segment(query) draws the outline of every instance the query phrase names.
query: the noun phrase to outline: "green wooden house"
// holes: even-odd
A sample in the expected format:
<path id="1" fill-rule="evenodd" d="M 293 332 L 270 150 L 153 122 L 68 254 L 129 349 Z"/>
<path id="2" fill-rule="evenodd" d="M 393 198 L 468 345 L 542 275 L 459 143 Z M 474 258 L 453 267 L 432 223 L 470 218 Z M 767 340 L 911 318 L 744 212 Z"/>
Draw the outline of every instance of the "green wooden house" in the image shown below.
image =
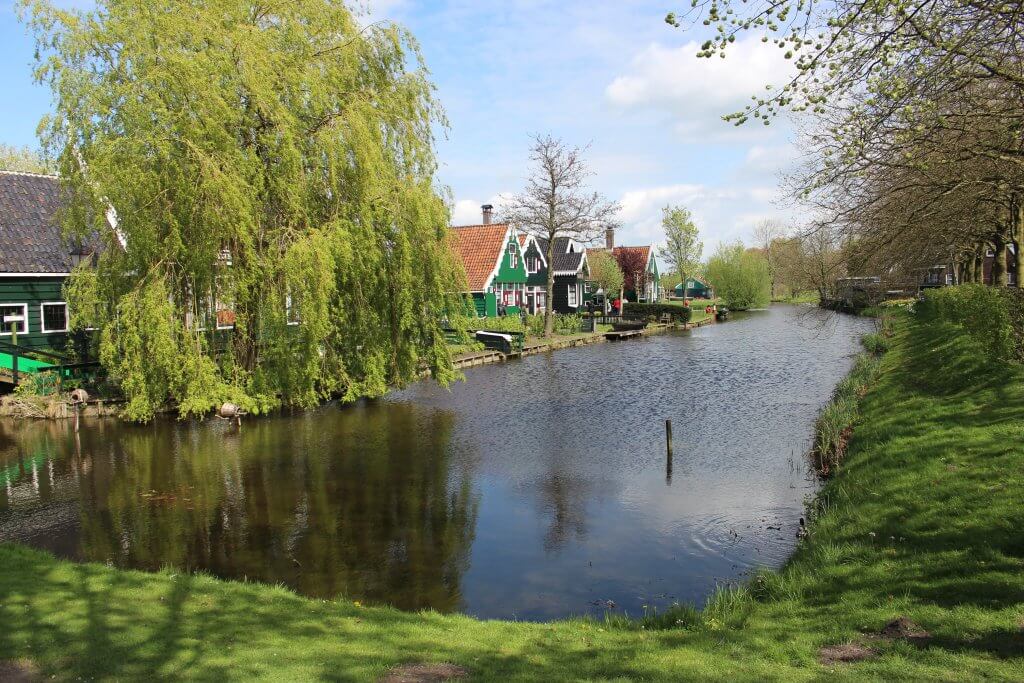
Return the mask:
<path id="1" fill-rule="evenodd" d="M 547 308 L 547 269 L 546 250 L 541 249 L 539 241 L 531 235 L 520 232 L 519 240 L 522 250 L 527 274 L 526 291 L 524 305 L 526 312 L 532 315 L 541 313 Z"/>
<path id="2" fill-rule="evenodd" d="M 492 317 L 504 314 L 518 314 L 527 303 L 526 296 L 528 276 L 519 235 L 510 225 L 502 223 L 495 224 L 489 222 L 490 215 L 486 207 L 484 224 L 452 227 L 452 249 L 462 263 L 466 274 L 468 289 L 467 294 L 472 302 L 475 313 L 481 317 Z"/>
<path id="3" fill-rule="evenodd" d="M 709 299 L 714 298 L 714 290 L 708 283 L 696 277 L 689 277 L 685 282 L 681 282 L 674 287 L 674 296 L 681 298 L 694 298 Z"/>
<path id="4" fill-rule="evenodd" d="M 0 340 L 11 342 L 16 340 L 19 346 L 42 350 L 63 350 L 66 344 L 68 329 L 68 312 L 63 293 L 63 285 L 72 268 L 84 257 L 87 250 L 64 239 L 56 218 L 61 199 L 59 179 L 54 176 L 0 171 L 0 319 Z"/>

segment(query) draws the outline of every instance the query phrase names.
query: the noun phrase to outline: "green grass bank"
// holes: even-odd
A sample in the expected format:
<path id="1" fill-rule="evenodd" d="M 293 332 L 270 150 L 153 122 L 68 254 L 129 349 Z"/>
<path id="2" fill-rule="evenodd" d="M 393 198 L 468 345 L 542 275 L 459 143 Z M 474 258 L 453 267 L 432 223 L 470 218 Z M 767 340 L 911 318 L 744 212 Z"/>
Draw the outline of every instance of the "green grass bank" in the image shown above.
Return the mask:
<path id="1" fill-rule="evenodd" d="M 68 563 L 18 546 L 0 546 L 0 661 L 19 661 L 57 679 L 327 680 L 348 681 L 376 680 L 394 665 L 413 662 L 451 662 L 469 669 L 471 680 L 800 680 L 837 679 L 1022 680 L 1024 672 L 1024 368 L 989 360 L 972 340 L 950 325 L 918 323 L 903 317 L 862 404 L 844 461 L 823 489 L 810 524 L 811 533 L 782 572 L 759 574 L 747 588 L 720 592 L 701 615 L 685 609 L 632 622 L 577 620 L 540 624 L 491 621 L 304 599 L 280 588 L 229 582 L 168 571 L 152 574 Z M 903 615 L 931 634 L 924 642 L 880 638 L 872 634 Z M 870 649 L 875 657 L 854 663 L 821 664 L 821 647 L 851 643 Z"/>

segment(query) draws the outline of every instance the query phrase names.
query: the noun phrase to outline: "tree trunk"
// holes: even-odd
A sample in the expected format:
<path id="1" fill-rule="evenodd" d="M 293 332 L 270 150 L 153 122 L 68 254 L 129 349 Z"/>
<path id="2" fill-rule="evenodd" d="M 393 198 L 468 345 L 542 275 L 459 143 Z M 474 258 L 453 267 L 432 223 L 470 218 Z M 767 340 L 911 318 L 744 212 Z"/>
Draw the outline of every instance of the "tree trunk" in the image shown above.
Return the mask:
<path id="1" fill-rule="evenodd" d="M 973 252 L 966 256 L 964 283 L 974 283 L 976 280 L 976 272 L 975 268 L 976 260 L 976 256 Z"/>
<path id="2" fill-rule="evenodd" d="M 984 269 L 984 264 L 985 254 L 987 251 L 987 243 L 981 243 L 975 253 L 974 262 L 975 274 L 974 283 L 985 284 Z"/>
<path id="3" fill-rule="evenodd" d="M 1007 283 L 1006 270 L 1007 242 L 1005 234 L 1005 229 L 1001 229 L 993 236 L 994 256 L 992 267 L 992 286 L 1005 287 Z"/>
<path id="4" fill-rule="evenodd" d="M 1024 246 L 1024 202 L 1022 202 L 1019 195 L 1015 193 L 1012 197 L 1011 202 L 1011 236 L 1014 249 L 1014 257 L 1015 283 L 1018 288 L 1022 287 L 1021 282 L 1021 278 L 1024 273 L 1024 254 L 1022 254 L 1022 246 Z"/>
<path id="5" fill-rule="evenodd" d="M 547 251 L 546 255 L 547 261 L 546 294 L 544 328 L 544 337 L 550 337 L 553 332 L 553 303 L 554 267 L 553 261 L 554 251 L 555 234 L 549 232 Z"/>

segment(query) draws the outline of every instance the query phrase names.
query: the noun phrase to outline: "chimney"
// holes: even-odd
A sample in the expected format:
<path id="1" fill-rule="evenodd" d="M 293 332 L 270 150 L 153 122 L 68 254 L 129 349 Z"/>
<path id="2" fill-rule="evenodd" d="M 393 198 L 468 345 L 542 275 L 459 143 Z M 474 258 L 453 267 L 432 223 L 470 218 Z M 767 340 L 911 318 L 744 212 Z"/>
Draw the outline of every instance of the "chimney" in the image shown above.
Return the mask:
<path id="1" fill-rule="evenodd" d="M 615 230 L 614 227 L 608 227 L 605 232 L 606 248 L 610 250 L 614 248 L 614 234 Z"/>
<path id="2" fill-rule="evenodd" d="M 482 205 L 482 222 L 484 225 L 488 225 L 492 224 L 493 214 L 493 205 L 489 204 L 484 204 L 486 205 Z"/>

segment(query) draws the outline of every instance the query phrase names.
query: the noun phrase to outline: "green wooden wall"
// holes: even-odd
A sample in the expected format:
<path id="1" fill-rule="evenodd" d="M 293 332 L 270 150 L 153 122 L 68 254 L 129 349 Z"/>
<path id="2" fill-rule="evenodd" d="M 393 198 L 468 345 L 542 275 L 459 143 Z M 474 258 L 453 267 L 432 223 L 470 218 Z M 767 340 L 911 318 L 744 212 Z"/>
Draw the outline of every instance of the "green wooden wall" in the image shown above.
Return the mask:
<path id="1" fill-rule="evenodd" d="M 40 349 L 63 350 L 67 339 L 67 333 L 42 333 L 41 304 L 45 302 L 55 302 L 64 301 L 62 287 L 65 278 L 60 276 L 52 277 L 0 277 L 0 304 L 28 304 L 28 334 L 19 333 L 17 339 L 19 345 Z M 0 339 L 9 342 L 12 338 L 8 335 L 2 335 Z"/>

